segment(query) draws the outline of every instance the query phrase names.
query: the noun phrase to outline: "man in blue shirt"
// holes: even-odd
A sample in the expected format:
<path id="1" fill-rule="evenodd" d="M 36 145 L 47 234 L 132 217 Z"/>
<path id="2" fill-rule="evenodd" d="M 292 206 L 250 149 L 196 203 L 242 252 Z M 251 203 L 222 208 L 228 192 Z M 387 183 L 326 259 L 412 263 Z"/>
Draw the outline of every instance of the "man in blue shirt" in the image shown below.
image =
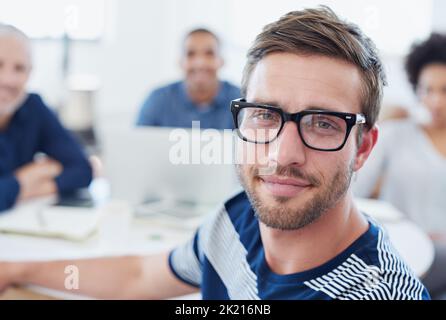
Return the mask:
<path id="1" fill-rule="evenodd" d="M 361 213 L 355 205 L 350 187 L 352 175 L 362 167 L 377 141 L 378 130 L 375 124 L 379 112 L 385 78 L 381 62 L 372 43 L 356 26 L 343 22 L 329 8 L 323 8 L 291 12 L 265 27 L 249 51 L 242 84 L 243 99 L 234 100 L 230 105 L 239 138 L 238 150 L 250 160 L 237 162 L 237 170 L 244 190 L 231 198 L 205 221 L 190 241 L 168 253 L 143 257 L 128 257 L 42 263 L 0 263 L 0 288 L 15 283 L 31 283 L 63 290 L 65 265 L 76 265 L 82 272 L 79 293 L 104 298 L 165 298 L 201 291 L 203 299 L 341 299 L 429 299 L 428 292 L 393 248 L 384 230 L 366 214 Z"/>
<path id="2" fill-rule="evenodd" d="M 195 29 L 188 33 L 184 41 L 181 62 L 181 67 L 185 75 L 185 79 L 155 90 L 151 93 L 141 108 L 137 122 L 137 125 L 176 127 L 192 127 L 192 121 L 200 121 L 200 128 L 228 129 L 233 128 L 232 117 L 227 107 L 230 101 L 240 96 L 240 89 L 226 81 L 219 81 L 217 73 L 223 65 L 223 60 L 220 54 L 220 43 L 216 35 L 207 29 Z"/>
<path id="3" fill-rule="evenodd" d="M 92 170 L 79 145 L 74 139 L 62 126 L 54 114 L 48 108 L 38 95 L 26 93 L 25 88 L 31 69 L 31 57 L 29 40 L 22 32 L 12 26 L 0 25 L 0 212 L 10 208 L 18 201 L 58 193 L 64 193 L 88 186 L 92 178 Z"/>

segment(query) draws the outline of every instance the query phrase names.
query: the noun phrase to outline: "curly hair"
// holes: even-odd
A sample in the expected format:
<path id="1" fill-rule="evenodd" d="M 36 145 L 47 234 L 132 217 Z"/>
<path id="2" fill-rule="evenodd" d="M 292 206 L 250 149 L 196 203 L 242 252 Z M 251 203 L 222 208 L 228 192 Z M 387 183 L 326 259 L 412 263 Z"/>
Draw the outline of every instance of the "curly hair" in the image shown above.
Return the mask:
<path id="1" fill-rule="evenodd" d="M 428 65 L 436 63 L 446 64 L 446 34 L 432 33 L 428 39 L 419 43 L 415 43 L 412 47 L 411 50 L 406 59 L 405 68 L 410 82 L 414 90 L 418 88 L 419 77 L 423 69 Z"/>

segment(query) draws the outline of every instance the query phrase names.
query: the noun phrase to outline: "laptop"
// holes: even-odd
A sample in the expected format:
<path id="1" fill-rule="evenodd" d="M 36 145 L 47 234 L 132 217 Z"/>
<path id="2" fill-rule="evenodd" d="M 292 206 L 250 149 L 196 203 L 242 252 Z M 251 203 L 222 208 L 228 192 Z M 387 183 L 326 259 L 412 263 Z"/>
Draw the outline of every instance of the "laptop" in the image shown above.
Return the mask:
<path id="1" fill-rule="evenodd" d="M 110 126 L 102 128 L 100 136 L 105 166 L 106 175 L 110 183 L 110 192 L 113 199 L 123 200 L 131 205 L 136 216 L 145 216 L 162 215 L 171 219 L 182 221 L 186 218 L 202 217 L 222 204 L 229 197 L 240 189 L 233 163 L 233 156 L 234 136 L 231 130 L 209 130 L 150 127 L 125 127 Z"/>

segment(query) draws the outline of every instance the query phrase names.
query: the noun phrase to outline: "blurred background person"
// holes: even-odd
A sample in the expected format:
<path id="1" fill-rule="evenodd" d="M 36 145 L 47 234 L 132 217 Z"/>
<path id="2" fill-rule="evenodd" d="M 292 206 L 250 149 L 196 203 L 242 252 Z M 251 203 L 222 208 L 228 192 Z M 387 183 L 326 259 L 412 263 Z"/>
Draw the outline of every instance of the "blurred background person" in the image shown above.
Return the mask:
<path id="1" fill-rule="evenodd" d="M 184 80 L 173 83 L 155 90 L 149 95 L 141 108 L 137 122 L 137 125 L 177 127 L 192 127 L 192 121 L 200 121 L 200 128 L 228 129 L 233 128 L 232 118 L 229 106 L 230 101 L 240 97 L 240 89 L 227 81 L 219 80 L 218 73 L 224 63 L 221 53 L 220 42 L 217 36 L 212 32 L 203 28 L 191 30 L 185 37 L 180 65 L 184 75 Z"/>
<path id="2" fill-rule="evenodd" d="M 402 105 L 389 105 L 385 106 L 380 114 L 379 118 L 379 122 L 381 122 L 391 120 L 399 120 L 408 119 L 410 116 L 410 112 L 408 108 L 406 106 Z"/>
<path id="3" fill-rule="evenodd" d="M 92 178 L 92 171 L 89 163 L 79 145 L 67 130 L 63 128 L 57 118 L 44 103 L 39 95 L 26 92 L 26 86 L 32 69 L 31 46 L 28 37 L 21 31 L 10 25 L 0 24 L 0 211 L 8 209 L 18 201 L 58 193 L 67 193 L 89 185 Z"/>
<path id="4" fill-rule="evenodd" d="M 387 121 L 381 124 L 380 136 L 375 151 L 362 171 L 358 174 L 355 189 L 356 195 L 362 197 L 375 197 L 390 202 L 425 230 L 433 240 L 435 245 L 435 260 L 424 281 L 429 291 L 434 298 L 443 295 L 446 291 L 446 105 L 446 35 L 433 33 L 428 39 L 413 46 L 406 60 L 406 71 L 410 82 L 421 104 L 427 112 L 428 117 L 422 121 L 410 117 L 404 120 Z"/>

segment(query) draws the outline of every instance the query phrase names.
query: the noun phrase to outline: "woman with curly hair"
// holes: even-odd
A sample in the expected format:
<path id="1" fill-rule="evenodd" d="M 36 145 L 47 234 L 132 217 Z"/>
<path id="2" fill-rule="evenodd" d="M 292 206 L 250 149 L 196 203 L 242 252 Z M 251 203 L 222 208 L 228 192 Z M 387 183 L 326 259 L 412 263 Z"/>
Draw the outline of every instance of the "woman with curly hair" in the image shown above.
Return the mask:
<path id="1" fill-rule="evenodd" d="M 430 271 L 425 276 L 424 281 L 433 297 L 438 297 L 446 291 L 446 35 L 433 33 L 428 39 L 413 46 L 406 60 L 406 72 L 421 105 L 430 117 L 426 120 L 409 119 L 385 122 L 381 125 L 379 141 L 375 150 L 364 167 L 358 175 L 355 185 L 355 195 L 362 197 L 375 197 L 391 203 L 426 231 L 434 241 L 435 247 L 435 259 Z"/>

